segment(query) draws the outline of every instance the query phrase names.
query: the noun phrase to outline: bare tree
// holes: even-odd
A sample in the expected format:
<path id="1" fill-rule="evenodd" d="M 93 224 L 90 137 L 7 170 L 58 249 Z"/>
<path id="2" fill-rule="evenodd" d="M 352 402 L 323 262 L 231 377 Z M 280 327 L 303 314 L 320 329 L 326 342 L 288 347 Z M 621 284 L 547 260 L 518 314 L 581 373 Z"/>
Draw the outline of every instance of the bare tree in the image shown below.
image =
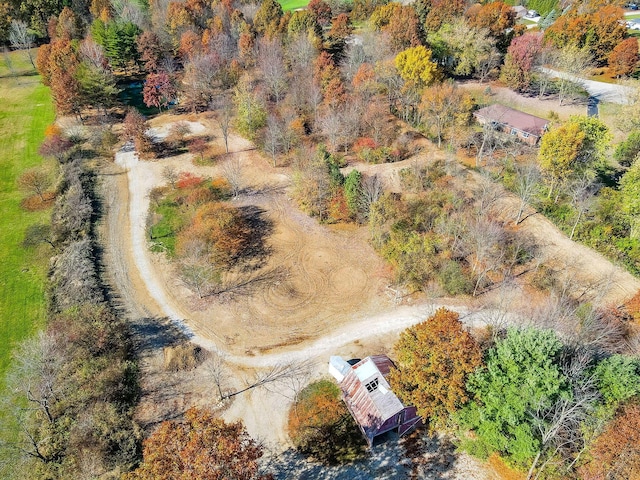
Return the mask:
<path id="1" fill-rule="evenodd" d="M 43 169 L 39 168 L 34 168 L 26 171 L 18 178 L 17 182 L 20 188 L 38 195 L 43 202 L 44 200 L 44 194 L 51 185 L 52 183 L 50 173 Z"/>
<path id="2" fill-rule="evenodd" d="M 252 389 L 259 387 L 272 388 L 276 386 L 280 387 L 284 385 L 293 392 L 295 397 L 303 387 L 305 380 L 309 378 L 312 365 L 311 361 L 294 361 L 296 360 L 277 363 L 264 371 L 256 373 L 252 378 L 245 379 L 245 387 L 234 392 L 229 393 L 224 396 L 225 399 L 238 395 Z M 279 392 L 282 389 L 278 388 Z"/>
<path id="3" fill-rule="evenodd" d="M 484 173 L 479 176 L 477 187 L 474 190 L 475 205 L 476 215 L 479 217 L 487 216 L 500 199 L 504 197 L 505 193 L 504 188 L 496 182 L 491 179 L 488 174 Z"/>
<path id="4" fill-rule="evenodd" d="M 103 48 L 89 37 L 88 37 L 80 43 L 80 53 L 83 59 L 96 69 L 100 70 L 104 70 L 107 63 Z"/>
<path id="5" fill-rule="evenodd" d="M 178 173 L 174 167 L 170 165 L 166 165 L 162 171 L 162 177 L 172 188 L 176 189 L 176 183 L 179 177 Z"/>
<path id="6" fill-rule="evenodd" d="M 527 479 L 538 479 L 548 464 L 558 453 L 563 454 L 579 452 L 585 444 L 582 430 L 585 420 L 589 418 L 596 402 L 600 398 L 593 375 L 588 373 L 592 363 L 592 353 L 582 348 L 565 352 L 565 357 L 562 362 L 562 369 L 571 386 L 572 396 L 560 396 L 551 406 L 539 404 L 535 410 L 529 412 L 533 419 L 533 425 L 539 434 L 540 446 L 528 472 Z M 539 461 L 546 453 L 547 459 L 543 464 L 537 467 Z M 552 452 L 547 454 L 550 448 L 554 448 Z"/>
<path id="7" fill-rule="evenodd" d="M 65 361 L 57 350 L 55 339 L 52 335 L 41 332 L 33 338 L 21 343 L 14 353 L 14 367 L 8 378 L 8 383 L 13 393 L 23 397 L 28 403 L 22 406 L 27 411 L 35 408 L 43 413 L 49 423 L 53 423 L 55 416 L 53 410 L 53 404 L 62 398 L 63 393 L 57 380 Z"/>
<path id="8" fill-rule="evenodd" d="M 185 286 L 195 292 L 200 299 L 210 294 L 215 284 L 219 283 L 219 272 L 211 262 L 207 250 L 205 243 L 199 239 L 190 239 L 183 247 L 183 254 L 181 258 L 179 267 L 182 281 Z"/>
<path id="9" fill-rule="evenodd" d="M 230 126 L 232 121 L 234 108 L 231 98 L 227 95 L 219 95 L 210 102 L 210 109 L 216 111 L 216 120 L 220 128 L 225 146 L 225 153 L 229 154 L 229 147 L 228 143 Z"/>
<path id="10" fill-rule="evenodd" d="M 499 50 L 492 43 L 492 45 L 479 54 L 476 60 L 476 66 L 475 75 L 479 82 L 481 84 L 488 79 L 492 72 L 499 66 L 502 59 L 502 56 Z"/>
<path id="11" fill-rule="evenodd" d="M 383 185 L 381 179 L 375 174 L 371 175 L 363 175 L 360 184 L 360 193 L 359 197 L 360 203 L 360 208 L 365 218 L 368 218 L 372 203 L 374 203 L 383 195 Z"/>
<path id="12" fill-rule="evenodd" d="M 228 182 L 231 187 L 232 193 L 234 197 L 237 197 L 240 191 L 242 182 L 242 171 L 241 166 L 240 159 L 236 157 L 228 159 L 222 166 L 222 170 L 225 178 Z"/>
<path id="13" fill-rule="evenodd" d="M 523 217 L 524 211 L 539 190 L 541 176 L 537 164 L 532 163 L 515 163 L 514 167 L 516 176 L 514 184 L 514 190 L 520 201 L 515 220 L 516 226 L 528 217 Z"/>
<path id="14" fill-rule="evenodd" d="M 226 365 L 226 360 L 225 355 L 221 352 L 211 352 L 204 364 L 204 368 L 207 376 L 212 380 L 218 392 L 219 400 L 223 400 L 225 397 L 225 393 L 228 386 L 228 380 L 230 373 Z"/>
<path id="15" fill-rule="evenodd" d="M 263 79 L 270 95 L 278 104 L 283 97 L 287 88 L 287 82 L 286 71 L 284 63 L 284 57 L 280 41 L 276 38 L 271 39 L 264 37 L 259 41 L 259 48 L 258 63 L 263 75 Z"/>
<path id="16" fill-rule="evenodd" d="M 572 91 L 582 86 L 576 82 L 579 82 L 578 76 L 584 74 L 587 70 L 593 66 L 593 57 L 587 48 L 579 48 L 573 45 L 567 45 L 555 57 L 554 67 L 564 72 L 559 77 L 559 90 L 558 94 L 559 104 L 562 105 Z"/>
<path id="17" fill-rule="evenodd" d="M 31 50 L 31 47 L 36 37 L 30 32 L 26 23 L 19 20 L 12 20 L 9 35 L 9 39 L 13 48 L 22 50 L 26 50 L 27 55 L 31 64 L 34 69 L 36 68 Z"/>
<path id="18" fill-rule="evenodd" d="M 271 156 L 274 168 L 277 166 L 277 155 L 282 152 L 283 146 L 283 127 L 279 119 L 272 115 L 270 115 L 267 120 L 267 125 L 264 131 L 263 144 L 264 150 Z"/>
<path id="19" fill-rule="evenodd" d="M 583 216 L 593 204 L 595 191 L 598 187 L 593 178 L 589 175 L 581 175 L 580 177 L 568 183 L 568 188 L 567 190 L 571 199 L 572 206 L 576 209 L 577 213 L 570 235 L 570 239 L 572 239 L 579 224 Z"/>

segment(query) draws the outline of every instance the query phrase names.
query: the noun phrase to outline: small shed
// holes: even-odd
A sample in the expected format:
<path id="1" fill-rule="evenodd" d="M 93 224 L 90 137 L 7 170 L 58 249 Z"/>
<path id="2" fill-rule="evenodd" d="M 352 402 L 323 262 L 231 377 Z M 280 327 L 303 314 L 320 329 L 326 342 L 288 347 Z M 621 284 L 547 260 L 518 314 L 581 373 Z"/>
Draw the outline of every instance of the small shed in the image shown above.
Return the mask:
<path id="1" fill-rule="evenodd" d="M 484 124 L 490 124 L 496 129 L 515 136 L 520 140 L 531 145 L 536 145 L 541 137 L 548 127 L 549 121 L 545 119 L 498 104 L 493 104 L 475 111 L 474 116 L 479 123 Z"/>
<path id="2" fill-rule="evenodd" d="M 420 424 L 421 420 L 413 406 L 405 406 L 391 390 L 390 386 L 386 379 L 394 363 L 385 355 L 375 355 L 363 359 L 352 366 L 339 356 L 331 356 L 329 364 L 329 371 L 338 382 L 344 402 L 361 430 L 371 448 L 375 437 L 391 430 L 397 430 L 398 434 L 402 436 Z"/>

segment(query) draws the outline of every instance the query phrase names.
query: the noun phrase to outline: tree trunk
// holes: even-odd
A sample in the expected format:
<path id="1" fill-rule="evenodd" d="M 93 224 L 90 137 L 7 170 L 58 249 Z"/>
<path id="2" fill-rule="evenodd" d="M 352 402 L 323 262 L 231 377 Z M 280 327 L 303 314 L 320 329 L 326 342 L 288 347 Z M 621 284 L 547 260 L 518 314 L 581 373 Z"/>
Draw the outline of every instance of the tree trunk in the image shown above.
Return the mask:
<path id="1" fill-rule="evenodd" d="M 527 476 L 527 480 L 531 480 L 533 473 L 538 462 L 542 452 L 541 453 L 541 449 L 537 454 L 528 472 Z"/>

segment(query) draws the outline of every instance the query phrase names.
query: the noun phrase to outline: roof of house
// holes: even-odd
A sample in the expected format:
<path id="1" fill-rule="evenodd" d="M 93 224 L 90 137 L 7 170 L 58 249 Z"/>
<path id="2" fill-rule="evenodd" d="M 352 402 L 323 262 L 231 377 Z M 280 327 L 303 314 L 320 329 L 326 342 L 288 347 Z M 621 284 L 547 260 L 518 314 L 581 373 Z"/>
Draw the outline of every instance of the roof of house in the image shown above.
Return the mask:
<path id="1" fill-rule="evenodd" d="M 533 135 L 540 136 L 549 122 L 548 120 L 498 104 L 494 104 L 477 110 L 474 115 L 485 118 L 487 120 L 510 126 L 519 130 Z"/>
<path id="2" fill-rule="evenodd" d="M 353 366 L 346 374 L 340 383 L 340 387 L 343 392 L 345 400 L 356 420 L 368 435 L 372 434 L 387 420 L 403 410 L 404 406 L 392 391 L 385 377 L 389 374 L 392 363 L 386 355 L 377 355 L 365 358 Z"/>

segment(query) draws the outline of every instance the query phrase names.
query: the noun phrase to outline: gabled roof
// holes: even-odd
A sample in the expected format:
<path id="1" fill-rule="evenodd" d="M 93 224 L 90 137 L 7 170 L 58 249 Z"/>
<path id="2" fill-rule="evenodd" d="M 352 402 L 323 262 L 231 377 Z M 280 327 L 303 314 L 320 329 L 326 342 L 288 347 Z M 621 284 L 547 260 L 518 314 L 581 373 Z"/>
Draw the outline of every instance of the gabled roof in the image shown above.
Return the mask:
<path id="1" fill-rule="evenodd" d="M 392 391 L 385 377 L 389 374 L 392 363 L 390 359 L 384 355 L 377 355 L 365 358 L 353 366 L 346 374 L 340 383 L 340 387 L 343 393 L 345 401 L 356 420 L 364 430 L 367 436 L 373 436 L 380 426 L 387 420 L 403 410 L 404 406 Z"/>
<path id="2" fill-rule="evenodd" d="M 498 104 L 494 104 L 478 110 L 473 115 L 484 118 L 488 121 L 506 125 L 536 136 L 541 136 L 549 122 L 548 120 Z"/>

